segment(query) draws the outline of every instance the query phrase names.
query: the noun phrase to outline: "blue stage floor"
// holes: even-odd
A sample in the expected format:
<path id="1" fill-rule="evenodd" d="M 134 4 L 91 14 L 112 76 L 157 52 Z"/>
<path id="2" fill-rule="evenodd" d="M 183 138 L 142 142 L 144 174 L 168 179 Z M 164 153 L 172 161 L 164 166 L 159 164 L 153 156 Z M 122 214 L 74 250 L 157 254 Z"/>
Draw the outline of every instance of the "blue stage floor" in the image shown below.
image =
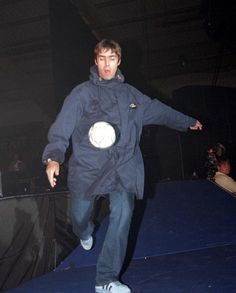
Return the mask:
<path id="1" fill-rule="evenodd" d="M 157 184 L 155 195 L 148 198 L 143 202 L 137 202 L 130 238 L 130 244 L 128 250 L 129 258 L 126 264 L 126 268 L 122 280 L 131 287 L 133 293 L 141 292 L 146 293 L 202 293 L 206 292 L 223 293 L 236 293 L 236 198 L 227 193 L 206 180 L 193 181 L 161 183 Z M 58 267 L 55 271 L 26 283 L 19 287 L 8 292 L 46 292 L 55 293 L 66 292 L 87 293 L 94 292 L 95 265 L 107 224 L 106 220 L 96 234 L 96 245 L 91 252 L 83 251 L 80 246 L 72 252 Z"/>

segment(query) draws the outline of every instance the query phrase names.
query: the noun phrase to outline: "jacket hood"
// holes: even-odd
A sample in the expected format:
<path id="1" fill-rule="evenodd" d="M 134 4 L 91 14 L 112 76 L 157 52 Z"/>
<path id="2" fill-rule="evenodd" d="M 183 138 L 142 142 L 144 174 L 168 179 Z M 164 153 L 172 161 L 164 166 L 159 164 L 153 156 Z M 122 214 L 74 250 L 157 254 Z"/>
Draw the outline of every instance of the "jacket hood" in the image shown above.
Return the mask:
<path id="1" fill-rule="evenodd" d="M 94 84 L 107 85 L 113 84 L 119 82 L 123 83 L 124 81 L 124 77 L 119 68 L 117 70 L 115 77 L 110 80 L 106 80 L 100 79 L 99 75 L 98 74 L 97 67 L 98 66 L 94 65 L 90 67 L 90 74 L 89 78 Z"/>

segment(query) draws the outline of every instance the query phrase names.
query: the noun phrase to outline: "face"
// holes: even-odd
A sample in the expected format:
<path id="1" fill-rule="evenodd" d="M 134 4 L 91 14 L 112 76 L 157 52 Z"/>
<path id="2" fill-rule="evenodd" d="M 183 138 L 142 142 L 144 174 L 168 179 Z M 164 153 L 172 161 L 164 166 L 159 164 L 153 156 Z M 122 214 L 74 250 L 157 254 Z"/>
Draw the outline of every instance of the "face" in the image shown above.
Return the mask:
<path id="1" fill-rule="evenodd" d="M 230 173 L 231 169 L 229 161 L 227 161 L 223 162 L 219 167 L 218 165 L 218 171 L 227 175 Z"/>
<path id="2" fill-rule="evenodd" d="M 111 51 L 111 49 L 108 50 L 104 49 L 98 54 L 98 55 L 95 60 L 95 65 L 96 63 L 98 70 L 99 77 L 105 80 L 109 80 L 115 77 L 116 72 L 119 65 L 120 65 L 120 61 L 117 54 Z"/>

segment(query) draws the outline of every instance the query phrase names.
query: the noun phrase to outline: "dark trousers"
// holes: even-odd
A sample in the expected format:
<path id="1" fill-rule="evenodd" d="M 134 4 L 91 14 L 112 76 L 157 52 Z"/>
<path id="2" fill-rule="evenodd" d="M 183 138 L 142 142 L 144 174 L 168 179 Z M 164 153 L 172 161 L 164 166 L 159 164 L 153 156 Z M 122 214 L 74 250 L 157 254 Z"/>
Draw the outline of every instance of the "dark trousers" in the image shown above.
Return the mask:
<path id="1" fill-rule="evenodd" d="M 102 249 L 98 258 L 97 264 L 96 283 L 98 285 L 103 285 L 119 279 L 119 275 L 122 267 L 126 252 L 129 231 L 134 205 L 134 195 L 126 192 L 113 192 L 109 194 L 110 208 L 109 225 L 105 237 Z M 86 239 L 93 233 L 94 226 L 91 220 L 91 216 L 94 204 L 94 200 L 88 200 L 78 197 L 72 196 L 71 212 L 73 228 L 74 233 L 81 239 Z"/>

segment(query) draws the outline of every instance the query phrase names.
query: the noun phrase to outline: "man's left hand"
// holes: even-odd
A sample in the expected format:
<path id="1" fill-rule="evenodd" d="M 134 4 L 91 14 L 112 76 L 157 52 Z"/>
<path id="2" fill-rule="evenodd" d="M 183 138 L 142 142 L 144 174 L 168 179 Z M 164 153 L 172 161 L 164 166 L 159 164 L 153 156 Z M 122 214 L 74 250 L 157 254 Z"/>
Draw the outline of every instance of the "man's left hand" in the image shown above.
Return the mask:
<path id="1" fill-rule="evenodd" d="M 192 130 L 202 130 L 202 124 L 197 120 L 195 124 L 195 125 L 188 127 Z"/>

